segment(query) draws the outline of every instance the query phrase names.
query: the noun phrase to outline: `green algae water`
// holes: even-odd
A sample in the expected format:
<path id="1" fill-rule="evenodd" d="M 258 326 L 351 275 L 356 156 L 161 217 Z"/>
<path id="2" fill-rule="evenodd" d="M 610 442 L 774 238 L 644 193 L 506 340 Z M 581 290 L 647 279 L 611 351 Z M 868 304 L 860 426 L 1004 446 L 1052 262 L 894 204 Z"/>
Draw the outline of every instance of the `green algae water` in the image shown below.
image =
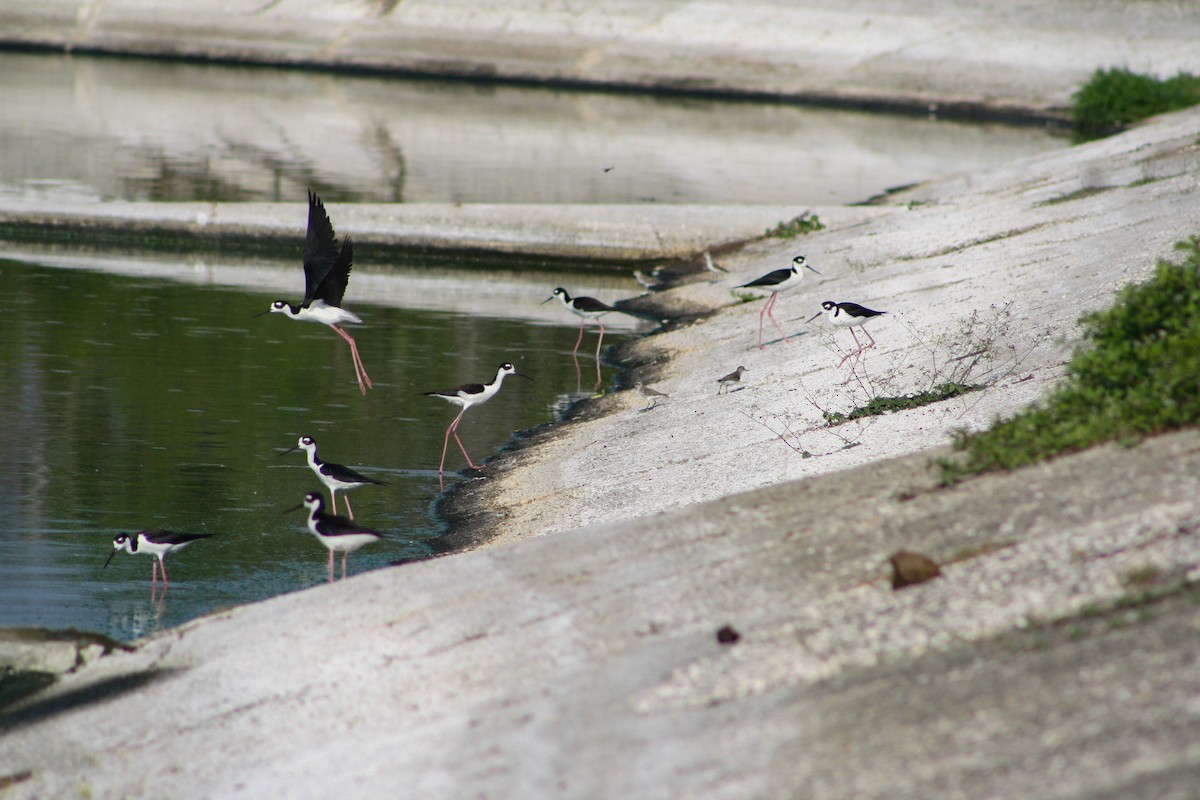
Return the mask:
<path id="1" fill-rule="evenodd" d="M 354 275 L 345 303 L 365 320 L 351 329 L 376 387 L 363 398 L 355 382 L 349 347 L 329 329 L 272 315 L 254 319 L 273 299 L 303 292 L 300 264 L 278 266 L 282 289 L 272 292 L 0 260 L 0 293 L 7 301 L 0 319 L 0 503 L 0 626 L 78 628 L 128 640 L 214 611 L 325 582 L 327 552 L 305 528 L 303 512 L 284 513 L 310 491 L 323 491 L 300 452 L 281 455 L 301 434 L 316 437 L 320 455 L 386 482 L 351 494 L 356 519 L 392 537 L 349 556 L 350 575 L 428 556 L 437 550 L 442 528 L 430 509 L 439 492 L 437 469 L 444 431 L 458 409 L 419 392 L 492 379 L 499 363 L 510 360 L 535 380 L 507 382 L 497 397 L 467 414 L 459 433 L 476 462 L 490 455 L 516 432 L 549 421 L 579 394 L 571 351 L 578 329 L 575 317 L 529 319 L 518 307 L 501 317 L 370 304 Z M 171 584 L 162 601 L 150 598 L 151 557 L 119 553 L 105 569 L 114 534 L 153 528 L 215 535 L 167 558 Z M 509 287 L 530 310 L 548 295 L 556 277 Z M 447 456 L 447 484 L 470 478 L 454 473 L 465 465 L 453 444 Z M 624 279 L 607 278 L 593 292 L 614 300 Z M 584 379 L 594 378 L 595 363 L 581 358 Z M 631 335 L 618 325 L 605 344 Z M 561 276 L 582 284 L 587 276 Z"/>

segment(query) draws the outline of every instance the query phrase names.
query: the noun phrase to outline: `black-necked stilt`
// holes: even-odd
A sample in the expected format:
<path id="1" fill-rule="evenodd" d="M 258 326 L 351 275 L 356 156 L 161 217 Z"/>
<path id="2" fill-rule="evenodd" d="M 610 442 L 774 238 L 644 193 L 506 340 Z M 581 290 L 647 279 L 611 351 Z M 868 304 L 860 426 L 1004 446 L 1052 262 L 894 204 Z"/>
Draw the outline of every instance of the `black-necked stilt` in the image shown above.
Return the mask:
<path id="1" fill-rule="evenodd" d="M 744 366 L 739 366 L 736 370 L 718 379 L 719 387 L 718 394 L 728 390 L 730 386 L 740 382 L 743 373 L 747 371 Z"/>
<path id="2" fill-rule="evenodd" d="M 572 353 L 576 355 L 584 335 L 584 327 L 587 320 L 594 320 L 598 323 L 600 330 L 596 353 L 597 362 L 599 360 L 602 343 L 605 330 L 601 316 L 619 310 L 592 297 L 576 297 L 572 298 L 563 287 L 554 288 L 552 295 L 542 302 L 548 302 L 554 299 L 559 299 L 567 310 L 581 318 L 579 336 Z"/>
<path id="3" fill-rule="evenodd" d="M 152 567 L 152 590 L 156 583 L 158 570 L 161 566 L 164 591 L 168 584 L 167 572 L 165 568 L 165 556 L 169 553 L 179 550 L 198 540 L 210 537 L 214 534 L 192 534 L 161 530 L 147 530 L 129 534 L 118 534 L 112 539 L 114 549 L 104 564 L 105 569 L 117 552 L 122 551 L 132 553 L 145 553 L 157 558 Z"/>
<path id="4" fill-rule="evenodd" d="M 335 552 L 340 552 L 343 556 L 342 579 L 346 577 L 348 554 L 385 537 L 385 534 L 366 528 L 345 517 L 325 513 L 323 497 L 316 493 L 308 493 L 301 504 L 287 510 L 286 513 L 304 508 L 309 512 L 307 522 L 308 528 L 329 551 L 328 573 L 330 582 L 334 581 L 334 568 Z"/>
<path id="5" fill-rule="evenodd" d="M 642 410 L 648 410 L 656 406 L 659 398 L 669 398 L 669 395 L 661 392 L 641 382 L 636 382 L 634 388 L 640 396 L 648 401 L 648 405 Z"/>
<path id="6" fill-rule="evenodd" d="M 474 463 L 457 435 L 457 429 L 466 410 L 489 400 L 500 390 L 504 378 L 511 374 L 531 380 L 528 376 L 521 374 L 510 362 L 500 364 L 494 381 L 487 384 L 465 384 L 441 391 L 423 392 L 424 395 L 438 397 L 460 407 L 460 411 L 446 431 L 442 456 L 439 468 L 439 479 L 441 483 L 444 472 L 444 465 L 449 439 L 452 433 L 472 469 L 483 469 Z"/>
<path id="7" fill-rule="evenodd" d="M 868 320 L 887 313 L 873 310 L 852 302 L 841 302 L 825 301 L 821 304 L 823 310 L 806 321 L 811 322 L 823 314 L 829 319 L 830 323 L 836 326 L 849 328 L 858 348 L 854 353 L 849 353 L 838 363 L 839 368 L 847 360 L 853 356 L 856 364 L 863 351 L 875 347 L 876 343 L 870 333 L 863 327 Z M 854 327 L 861 327 L 870 341 L 869 345 L 863 346 L 858 339 L 854 331 Z"/>
<path id="8" fill-rule="evenodd" d="M 308 465 L 329 491 L 333 513 L 337 515 L 336 500 L 336 493 L 369 485 L 386 485 L 384 482 L 364 476 L 343 465 L 324 461 L 316 456 L 317 445 L 314 439 L 308 436 L 300 436 L 297 445 L 280 454 L 284 455 L 299 450 L 304 450 L 307 455 Z M 354 514 L 348 497 L 344 497 L 349 516 L 353 520 Z"/>
<path id="9" fill-rule="evenodd" d="M 295 320 L 327 325 L 345 339 L 350 346 L 360 391 L 365 395 L 368 387 L 374 387 L 365 370 L 355 340 L 340 325 L 347 323 L 361 324 L 362 320 L 357 315 L 340 307 L 346 290 L 352 265 L 353 247 L 348 236 L 339 250 L 337 237 L 321 200 L 309 190 L 309 212 L 303 262 L 306 284 L 304 300 L 298 307 L 281 300 L 275 301 L 268 310 L 256 316 L 268 313 L 282 313 Z"/>
<path id="10" fill-rule="evenodd" d="M 779 294 L 800 285 L 803 277 L 802 268 L 806 268 L 817 274 L 821 274 L 806 262 L 805 256 L 801 255 L 794 258 L 790 267 L 775 270 L 749 283 L 741 285 L 735 288 L 752 288 L 765 290 L 771 292 L 771 296 L 767 301 L 760 313 L 760 322 L 758 340 L 758 348 L 763 350 L 762 335 L 764 322 L 763 315 L 769 316 L 783 337 L 784 342 L 788 341 L 788 337 L 772 314 L 772 309 L 777 300 Z"/>

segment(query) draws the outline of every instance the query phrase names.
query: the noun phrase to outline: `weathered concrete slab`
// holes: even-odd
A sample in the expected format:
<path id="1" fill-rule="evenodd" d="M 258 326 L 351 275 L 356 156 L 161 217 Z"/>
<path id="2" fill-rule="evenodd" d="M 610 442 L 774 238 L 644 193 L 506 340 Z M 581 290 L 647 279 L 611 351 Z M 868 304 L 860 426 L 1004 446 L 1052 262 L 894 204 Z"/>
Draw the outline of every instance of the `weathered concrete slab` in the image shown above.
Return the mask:
<path id="1" fill-rule="evenodd" d="M 882 456 L 943 440 L 947 423 L 973 411 L 959 405 L 894 415 L 861 432 L 859 446 L 804 460 L 746 416 L 803 414 L 804 395 L 838 390 L 834 354 L 813 335 L 759 352 L 753 342 L 756 305 L 740 305 L 646 344 L 671 356 L 659 375 L 672 400 L 646 414 L 622 392 L 607 400 L 616 415 L 568 427 L 548 444 L 492 465 L 480 496 L 495 503 L 481 519 L 516 537 L 553 534 L 381 572 L 214 615 L 84 666 L 1 718 L 0 757 L 11 796 L 325 796 L 796 797 L 1190 796 L 1200 775 L 1200 675 L 1195 669 L 1195 583 L 1200 580 L 1200 441 L 1195 431 L 1091 452 L 937 491 L 927 451 L 890 461 Z M 1017 325 L 1006 333 L 1025 359 L 973 402 L 1000 410 L 1052 386 L 1065 343 L 1036 341 L 1040 325 L 1067 331 L 1077 311 L 1102 304 L 1200 223 L 1191 174 L 1200 110 L 1068 153 L 955 183 L 929 186 L 885 215 L 802 241 L 826 275 L 780 304 L 782 310 L 835 293 L 913 314 L 912 322 L 877 327 L 880 346 L 867 365 L 912 356 L 914 330 L 950 330 L 979 304 L 1013 299 Z M 898 548 L 924 552 L 945 563 L 941 578 L 897 593 L 888 588 L 884 559 Z M 717 402 L 706 365 L 746 359 L 754 382 Z M 762 272 L 795 248 L 765 243 L 728 262 L 737 278 Z M 728 303 L 728 288 L 692 284 L 688 302 Z M 715 631 L 729 624 L 742 636 L 735 645 L 718 644 Z M 812 464 L 825 474 L 794 482 Z"/>
<path id="2" fill-rule="evenodd" d="M 934 491 L 925 455 L 874 463 L 844 474 L 773 487 L 623 524 L 595 526 L 503 547 L 383 571 L 223 613 L 147 640 L 135 653 L 105 657 L 1 720 L 0 764 L 24 778 L 7 790 L 10 797 L 418 796 L 699 798 L 784 797 L 920 798 L 934 796 L 1187 797 L 1200 771 L 1200 675 L 1194 667 L 1197 596 L 1170 588 L 1200 578 L 1200 437 L 1193 431 L 1125 449 L 1110 446 L 1011 475 L 991 476 L 947 491 Z M 901 547 L 955 560 L 931 583 L 893 593 L 882 572 L 887 554 Z M 1140 591 L 1167 591 L 1159 602 L 1053 625 L 1051 621 Z M 720 645 L 714 633 L 729 624 L 742 636 L 735 645 Z"/>
<path id="3" fill-rule="evenodd" d="M 1007 2 L 853 0 L 831 8 L 827 3 L 760 0 L 739 3 L 662 0 L 610 3 L 486 0 L 365 0 L 351 3 L 334 0 L 223 0 L 201 4 L 180 0 L 43 0 L 35 4 L 11 0 L 0 5 L 0 39 L 7 43 L 127 53 L 356 68 L 544 82 L 823 98 L 845 101 L 1015 114 L 1061 110 L 1084 78 L 1097 67 L 1122 66 L 1164 74 L 1196 67 L 1195 41 L 1200 40 L 1200 20 L 1185 3 L 1059 2 L 1014 7 Z"/>
<path id="4" fill-rule="evenodd" d="M 948 443 L 953 430 L 984 426 L 1023 407 L 1057 384 L 1075 341 L 1079 316 L 1108 305 L 1119 287 L 1150 275 L 1159 259 L 1173 258 L 1175 243 L 1200 233 L 1200 188 L 1194 175 L 1200 109 L 1194 109 L 1112 138 L 983 173 L 926 185 L 891 198 L 882 215 L 790 240 L 762 240 L 720 261 L 730 273 L 659 294 L 664 306 L 713 314 L 702 323 L 638 341 L 625 356 L 630 364 L 646 363 L 629 380 L 650 380 L 671 398 L 650 411 L 632 389 L 607 396 L 566 434 L 546 433 L 472 489 L 473 505 L 486 510 L 465 530 L 478 537 L 516 538 L 649 515 L 757 487 L 835 471 Z M 987 383 L 988 389 L 914 411 L 824 427 L 823 412 L 846 412 L 875 398 L 931 389 L 976 356 L 977 368 L 959 381 Z M 801 287 L 780 296 L 773 313 L 794 340 L 785 344 L 767 320 L 764 351 L 755 346 L 763 300 L 743 304 L 736 286 L 786 264 L 799 252 L 822 274 L 807 274 Z M 855 377 L 839 361 L 854 348 L 850 333 L 819 320 L 806 324 L 825 300 L 852 301 L 889 313 L 868 326 L 879 346 L 865 353 Z M 739 390 L 718 397 L 716 379 L 740 366 L 748 367 Z"/>
<path id="5" fill-rule="evenodd" d="M 37 629 L 15 628 L 0 628 L 0 670 L 31 671 L 59 674 L 71 671 L 114 650 L 124 650 L 128 648 L 106 637 L 79 631 L 48 631 Z"/>
<path id="6" fill-rule="evenodd" d="M 371 247 L 389 251 L 480 253 L 563 259 L 636 262 L 693 257 L 707 249 L 762 236 L 766 230 L 811 211 L 830 224 L 866 219 L 880 212 L 872 208 L 757 206 L 621 205 L 329 204 L 341 235 L 351 235 L 360 245 L 360 255 L 371 256 Z M 38 228 L 63 234 L 183 237 L 211 242 L 227 239 L 250 242 L 290 244 L 303 241 L 306 219 L 305 203 L 156 203 L 144 202 L 72 203 L 0 202 L 0 227 Z"/>

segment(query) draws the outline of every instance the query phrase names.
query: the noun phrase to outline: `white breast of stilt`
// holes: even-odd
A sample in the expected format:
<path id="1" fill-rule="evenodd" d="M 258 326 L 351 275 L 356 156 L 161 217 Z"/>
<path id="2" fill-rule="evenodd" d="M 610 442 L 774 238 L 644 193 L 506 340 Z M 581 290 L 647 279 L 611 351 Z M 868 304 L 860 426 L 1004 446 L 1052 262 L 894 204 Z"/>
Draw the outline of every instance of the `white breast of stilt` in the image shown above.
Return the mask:
<path id="1" fill-rule="evenodd" d="M 350 323 L 355 324 L 361 324 L 362 320 L 357 315 L 338 306 L 330 306 L 320 299 L 316 299 L 306 308 L 301 308 L 292 318 L 302 321 L 331 325 Z"/>
<path id="2" fill-rule="evenodd" d="M 373 533 L 355 533 L 351 532 L 334 535 L 317 534 L 323 545 L 333 552 L 344 553 L 354 552 L 364 546 L 379 541 L 380 537 Z"/>
<path id="3" fill-rule="evenodd" d="M 145 534 L 138 534 L 138 552 L 144 552 L 156 557 L 161 561 L 165 555 L 173 549 L 178 549 L 184 546 L 184 544 L 173 545 L 169 543 L 159 543 L 151 541 Z"/>
<path id="4" fill-rule="evenodd" d="M 827 312 L 827 316 L 831 324 L 841 327 L 852 327 L 865 322 L 866 318 L 855 317 L 845 311 L 836 305 L 833 309 Z"/>
<path id="5" fill-rule="evenodd" d="M 492 383 L 484 385 L 483 391 L 472 394 L 460 393 L 459 397 L 465 407 L 484 403 L 496 395 L 500 389 L 506 373 L 501 371 Z"/>

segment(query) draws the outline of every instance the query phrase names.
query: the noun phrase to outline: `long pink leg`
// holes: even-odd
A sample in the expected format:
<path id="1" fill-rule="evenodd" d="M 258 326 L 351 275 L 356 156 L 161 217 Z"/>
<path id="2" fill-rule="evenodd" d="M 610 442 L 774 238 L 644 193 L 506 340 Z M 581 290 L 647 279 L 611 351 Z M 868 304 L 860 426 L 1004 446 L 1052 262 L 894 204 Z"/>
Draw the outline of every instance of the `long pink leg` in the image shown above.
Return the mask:
<path id="1" fill-rule="evenodd" d="M 773 316 L 772 309 L 778 297 L 778 293 L 773 293 L 760 312 L 760 322 L 758 344 L 760 350 L 765 348 L 762 342 L 762 335 L 764 327 L 764 315 L 769 316 L 774 324 L 781 334 L 785 342 L 789 340 Z"/>
<path id="2" fill-rule="evenodd" d="M 595 357 L 599 363 L 603 339 L 605 331 L 602 321 L 598 319 L 597 321 L 600 328 L 599 337 Z"/>
<path id="3" fill-rule="evenodd" d="M 455 426 L 454 437 L 460 448 L 470 467 L 474 469 L 482 469 L 483 467 L 475 464 L 467 452 L 457 433 L 457 426 Z"/>
<path id="4" fill-rule="evenodd" d="M 346 334 L 348 340 L 351 346 L 353 358 L 356 366 L 356 375 L 360 376 L 360 386 L 365 381 L 367 388 L 373 388 L 373 384 L 366 371 L 358 349 L 355 340 Z"/>
<path id="5" fill-rule="evenodd" d="M 343 562 L 342 577 L 343 581 L 346 577 L 347 569 L 347 564 L 348 552 L 343 552 Z"/>
<path id="6" fill-rule="evenodd" d="M 331 489 L 330 492 L 332 512 L 335 516 L 337 515 L 336 498 L 336 492 Z"/>
<path id="7" fill-rule="evenodd" d="M 789 340 L 786 334 L 775 318 L 774 318 L 771 310 L 778 297 L 778 293 L 774 293 L 767 307 L 767 313 L 775 326 L 783 338 L 784 343 L 789 341 Z"/>
<path id="8" fill-rule="evenodd" d="M 863 349 L 870 349 L 875 347 L 876 343 L 870 333 L 866 330 L 864 325 L 863 329 L 864 333 L 868 338 L 870 340 L 870 344 Z"/>
<path id="9" fill-rule="evenodd" d="M 343 500 L 347 508 L 348 516 L 350 519 L 354 519 L 353 511 L 352 510 L 348 496 L 344 496 Z M 336 508 L 334 513 L 336 514 Z"/>
<path id="10" fill-rule="evenodd" d="M 596 359 L 597 377 L 596 388 L 598 389 L 601 383 L 601 373 L 600 354 L 602 346 L 603 338 L 605 331 L 602 321 L 598 319 L 597 321 L 600 327 L 600 331 L 596 351 Z"/>
<path id="11" fill-rule="evenodd" d="M 152 563 L 152 592 L 157 584 L 158 561 L 154 560 Z"/>
<path id="12" fill-rule="evenodd" d="M 852 371 L 853 371 L 864 348 L 862 346 L 855 333 L 853 328 L 849 329 L 856 343 L 857 349 L 854 353 L 847 354 L 839 363 L 838 367 L 842 366 L 848 358 L 855 357 L 855 361 L 852 367 Z"/>
<path id="13" fill-rule="evenodd" d="M 583 338 L 584 334 L 584 326 L 585 320 L 581 318 L 579 334 L 573 350 L 573 354 L 577 354 L 578 350 Z"/>
<path id="14" fill-rule="evenodd" d="M 448 447 L 448 441 L 450 436 L 454 431 L 465 411 L 464 407 L 448 427 L 444 439 L 444 444 L 442 456 L 439 468 L 439 474 L 444 473 L 444 466 L 445 458 Z"/>
<path id="15" fill-rule="evenodd" d="M 444 466 L 448 445 L 450 435 L 454 432 L 457 440 L 456 428 L 466 409 L 463 408 L 447 429 L 444 439 L 444 446 L 440 464 L 439 465 L 439 481 L 442 488 L 444 488 L 444 483 L 442 479 L 444 472 Z"/>
<path id="16" fill-rule="evenodd" d="M 772 294 L 772 295 L 760 311 L 760 323 L 758 335 L 758 346 L 760 350 L 764 348 L 762 341 L 762 337 L 764 322 L 764 315 L 769 310 L 770 306 L 774 301 L 776 294 Z"/>
<path id="17" fill-rule="evenodd" d="M 334 580 L 335 559 L 334 552 L 331 548 L 329 552 L 328 575 L 328 582 L 332 583 Z"/>
<path id="18" fill-rule="evenodd" d="M 355 367 L 357 380 L 360 387 L 360 391 L 365 395 L 368 387 L 373 388 L 373 384 L 366 372 L 363 364 L 354 338 L 337 325 L 333 325 L 330 327 L 346 340 L 350 346 Z"/>

